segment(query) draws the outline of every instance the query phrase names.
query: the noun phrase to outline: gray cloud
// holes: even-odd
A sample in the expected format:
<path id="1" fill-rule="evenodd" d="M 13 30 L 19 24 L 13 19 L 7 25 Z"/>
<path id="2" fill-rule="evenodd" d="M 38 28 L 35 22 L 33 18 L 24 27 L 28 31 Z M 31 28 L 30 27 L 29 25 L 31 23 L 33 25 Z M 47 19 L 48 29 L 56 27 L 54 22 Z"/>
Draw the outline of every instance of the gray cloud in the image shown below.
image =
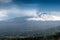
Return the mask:
<path id="1" fill-rule="evenodd" d="M 0 0 L 0 3 L 8 3 L 12 2 L 12 0 Z"/>

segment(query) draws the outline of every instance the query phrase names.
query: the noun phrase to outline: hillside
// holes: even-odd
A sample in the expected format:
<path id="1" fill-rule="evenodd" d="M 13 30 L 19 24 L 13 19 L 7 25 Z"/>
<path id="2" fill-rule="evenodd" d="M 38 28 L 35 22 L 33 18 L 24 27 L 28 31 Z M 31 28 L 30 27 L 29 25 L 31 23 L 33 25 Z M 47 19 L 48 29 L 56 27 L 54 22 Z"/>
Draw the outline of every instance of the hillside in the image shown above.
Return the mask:
<path id="1" fill-rule="evenodd" d="M 27 16 L 25 17 L 18 17 L 10 19 L 5 21 L 1 21 L 0 24 L 0 36 L 39 36 L 45 34 L 52 33 L 50 32 L 54 32 L 57 31 L 53 28 L 60 26 L 60 21 L 32 21 L 34 20 L 29 21 L 25 20 L 28 18 L 32 18 Z M 54 29 L 49 29 L 52 28 Z M 60 31 L 60 30 L 59 29 L 59 31 Z"/>

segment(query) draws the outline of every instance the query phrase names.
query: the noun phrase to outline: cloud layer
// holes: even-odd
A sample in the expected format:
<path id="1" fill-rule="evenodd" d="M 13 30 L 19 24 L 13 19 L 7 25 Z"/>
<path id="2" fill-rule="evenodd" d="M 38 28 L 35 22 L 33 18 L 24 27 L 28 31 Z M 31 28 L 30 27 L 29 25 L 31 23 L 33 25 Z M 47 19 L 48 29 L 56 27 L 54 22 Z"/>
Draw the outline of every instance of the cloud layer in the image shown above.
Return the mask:
<path id="1" fill-rule="evenodd" d="M 41 6 L 42 9 L 43 7 L 39 4 L 23 4 L 25 3 L 19 4 L 21 3 L 17 4 L 19 3 L 16 4 L 12 1 L 14 0 L 0 0 L 0 20 L 4 20 L 15 17 L 27 16 L 31 16 L 38 17 L 38 15 L 36 13 L 39 11 L 39 13 L 43 13 L 43 11 L 44 9 L 40 11 L 39 10 Z M 60 12 L 58 11 L 46 11 L 48 12 L 44 12 L 50 15 L 59 16 L 60 16 Z M 40 5 L 40 6 L 38 9 L 37 6 L 38 6 Z M 18 1 L 17 0 L 17 2 L 18 2 Z M 45 7 L 44 6 L 44 8 L 45 8 Z M 48 8 L 47 7 L 47 9 L 48 9 Z"/>
<path id="2" fill-rule="evenodd" d="M 31 9 L 22 9 L 15 7 L 13 7 L 9 9 L 1 9 L 0 12 L 0 20 L 4 20 L 9 18 L 18 17 L 25 16 L 29 16 L 38 17 L 37 12 L 39 10 Z M 50 15 L 57 16 L 57 14 L 60 14 L 60 12 L 56 12 L 55 10 L 55 12 L 53 11 L 49 12 L 45 12 Z M 38 12 L 41 13 L 45 13 L 43 12 Z"/>
<path id="3" fill-rule="evenodd" d="M 32 10 L 31 8 L 31 10 L 27 9 L 28 10 L 24 9 L 12 8 L 9 9 L 1 9 L 0 12 L 0 19 L 4 20 L 2 19 L 5 18 L 3 19 L 8 18 L 10 18 L 12 16 L 14 16 L 11 18 L 15 17 L 21 16 L 19 17 L 24 16 L 36 16 L 36 10 Z M 14 15 L 12 15 L 12 14 L 13 14 Z"/>

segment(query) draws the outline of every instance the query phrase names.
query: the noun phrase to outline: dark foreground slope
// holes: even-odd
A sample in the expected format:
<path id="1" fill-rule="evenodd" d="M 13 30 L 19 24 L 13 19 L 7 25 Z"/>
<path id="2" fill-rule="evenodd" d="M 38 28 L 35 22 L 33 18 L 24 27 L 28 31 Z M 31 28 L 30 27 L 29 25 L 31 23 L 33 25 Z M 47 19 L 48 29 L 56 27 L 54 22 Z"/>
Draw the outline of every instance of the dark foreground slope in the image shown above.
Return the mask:
<path id="1" fill-rule="evenodd" d="M 49 35 L 45 35 L 37 37 L 32 37 L 34 36 L 28 37 L 22 37 L 10 36 L 0 37 L 0 40 L 60 40 L 60 32 L 58 33 L 57 33 Z"/>
<path id="2" fill-rule="evenodd" d="M 46 34 L 53 32 L 57 31 L 56 30 L 56 29 L 53 31 L 50 29 L 47 28 L 54 28 L 58 26 L 60 26 L 60 21 L 27 21 L 26 19 L 31 17 L 17 17 L 15 18 L 4 21 L 1 21 L 0 24 L 0 36 L 38 36 Z M 51 31 L 50 32 L 50 30 L 51 30 Z M 59 29 L 59 31 L 60 31 L 60 30 Z"/>

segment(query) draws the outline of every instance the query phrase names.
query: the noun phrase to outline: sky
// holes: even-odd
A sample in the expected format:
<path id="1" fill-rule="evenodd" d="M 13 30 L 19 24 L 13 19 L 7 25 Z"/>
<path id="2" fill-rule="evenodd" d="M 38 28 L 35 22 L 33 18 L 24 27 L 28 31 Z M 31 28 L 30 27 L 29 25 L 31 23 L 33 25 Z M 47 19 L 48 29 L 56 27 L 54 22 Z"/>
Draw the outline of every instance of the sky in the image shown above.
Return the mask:
<path id="1" fill-rule="evenodd" d="M 27 16 L 36 16 L 36 14 L 39 10 L 40 14 L 42 12 L 48 13 L 47 14 L 56 16 L 60 16 L 60 0 L 0 0 L 0 20 L 4 20 L 16 17 Z"/>

